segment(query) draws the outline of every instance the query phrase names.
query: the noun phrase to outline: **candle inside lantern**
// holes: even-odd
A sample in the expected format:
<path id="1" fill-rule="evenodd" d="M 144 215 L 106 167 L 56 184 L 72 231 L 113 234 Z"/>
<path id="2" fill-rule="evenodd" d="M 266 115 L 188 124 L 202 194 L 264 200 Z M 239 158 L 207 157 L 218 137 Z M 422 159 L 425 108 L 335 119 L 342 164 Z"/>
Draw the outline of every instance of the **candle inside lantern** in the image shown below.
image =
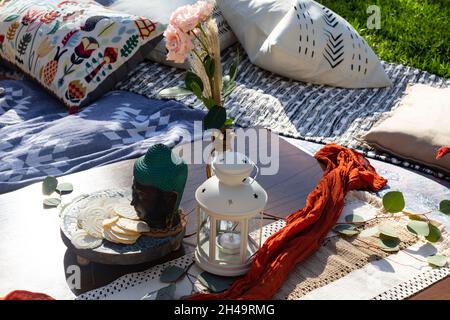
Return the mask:
<path id="1" fill-rule="evenodd" d="M 240 249 L 241 243 L 240 234 L 236 233 L 224 233 L 218 236 L 218 243 L 221 251 L 227 254 L 238 254 L 240 253 Z"/>

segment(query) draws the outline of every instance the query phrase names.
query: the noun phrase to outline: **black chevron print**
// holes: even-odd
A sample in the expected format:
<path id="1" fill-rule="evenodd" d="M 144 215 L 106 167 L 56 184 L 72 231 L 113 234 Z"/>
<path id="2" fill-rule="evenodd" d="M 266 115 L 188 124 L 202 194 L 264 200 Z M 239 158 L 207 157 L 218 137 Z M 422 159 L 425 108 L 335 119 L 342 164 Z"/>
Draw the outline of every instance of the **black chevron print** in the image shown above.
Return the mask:
<path id="1" fill-rule="evenodd" d="M 339 22 L 335 20 L 337 20 L 335 15 L 330 10 L 325 8 L 324 10 L 323 17 L 327 25 L 331 27 L 332 28 L 336 27 L 336 26 Z"/>
<path id="2" fill-rule="evenodd" d="M 330 31 L 325 29 L 324 31 L 326 35 L 329 39 L 331 38 L 334 42 L 338 41 L 342 36 L 342 33 L 341 33 L 335 37 Z"/>
<path id="3" fill-rule="evenodd" d="M 327 34 L 328 36 L 328 41 L 324 50 L 323 56 L 327 61 L 333 69 L 343 62 L 344 58 L 343 59 L 344 51 L 344 45 L 341 45 L 343 41 L 342 37 L 342 33 L 336 36 L 335 36 L 331 34 Z"/>

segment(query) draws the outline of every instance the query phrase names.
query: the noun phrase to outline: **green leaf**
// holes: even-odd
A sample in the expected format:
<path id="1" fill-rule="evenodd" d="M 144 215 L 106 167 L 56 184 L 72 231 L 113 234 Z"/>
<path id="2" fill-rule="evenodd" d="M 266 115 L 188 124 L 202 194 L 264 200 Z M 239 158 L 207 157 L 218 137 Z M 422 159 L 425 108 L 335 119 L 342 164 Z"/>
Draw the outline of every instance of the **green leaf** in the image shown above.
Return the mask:
<path id="1" fill-rule="evenodd" d="M 43 202 L 44 207 L 49 208 L 53 208 L 58 206 L 61 202 L 62 201 L 58 198 L 45 198 Z"/>
<path id="2" fill-rule="evenodd" d="M 192 87 L 194 83 L 199 87 L 201 92 L 203 92 L 204 88 L 203 82 L 202 82 L 201 78 L 194 73 L 190 71 L 189 70 L 186 74 L 185 81 L 185 85 L 188 90 L 190 90 L 195 93 Z"/>
<path id="3" fill-rule="evenodd" d="M 427 258 L 427 261 L 430 265 L 438 267 L 444 267 L 447 263 L 447 257 L 443 255 L 434 255 Z"/>
<path id="4" fill-rule="evenodd" d="M 215 293 L 222 292 L 229 288 L 231 286 L 235 279 L 231 277 L 225 277 L 219 276 L 206 272 L 202 272 L 197 278 L 198 281 L 212 292 Z"/>
<path id="5" fill-rule="evenodd" d="M 208 55 L 204 58 L 203 64 L 206 73 L 209 78 L 213 78 L 215 70 L 215 64 L 213 59 Z"/>
<path id="6" fill-rule="evenodd" d="M 227 118 L 224 124 L 225 127 L 231 127 L 233 125 L 234 121 L 234 119 L 232 118 Z"/>
<path id="7" fill-rule="evenodd" d="M 55 177 L 51 176 L 47 176 L 43 181 L 42 186 L 42 191 L 44 195 L 49 195 L 55 191 L 57 187 L 58 183 L 58 181 Z"/>
<path id="8" fill-rule="evenodd" d="M 230 79 L 230 81 L 233 82 L 236 80 L 237 76 L 238 67 L 240 62 L 240 53 L 238 49 L 236 55 L 236 56 L 233 62 L 230 67 L 229 73 Z"/>
<path id="9" fill-rule="evenodd" d="M 203 92 L 200 87 L 197 83 L 193 82 L 191 85 L 191 89 L 194 94 L 200 99 L 203 100 Z"/>
<path id="10" fill-rule="evenodd" d="M 404 209 L 405 205 L 405 201 L 402 193 L 398 191 L 393 191 L 386 193 L 383 197 L 383 204 L 384 208 L 387 212 L 392 213 L 400 212 Z"/>
<path id="11" fill-rule="evenodd" d="M 378 226 L 378 228 L 380 232 L 380 236 L 384 234 L 385 238 L 390 238 L 394 239 L 398 238 L 397 232 L 396 232 L 394 223 L 389 222 L 384 222 Z"/>
<path id="12" fill-rule="evenodd" d="M 428 236 L 424 237 L 427 238 L 425 239 L 433 243 L 437 242 L 441 238 L 441 234 L 440 229 L 433 225 L 434 224 L 429 223 L 429 232 Z"/>
<path id="13" fill-rule="evenodd" d="M 439 207 L 439 211 L 447 215 L 450 215 L 450 200 L 444 200 L 440 202 Z"/>
<path id="14" fill-rule="evenodd" d="M 57 29 L 58 30 L 60 26 L 60 21 L 56 20 L 56 21 L 53 27 L 47 34 L 50 35 L 56 33 Z"/>
<path id="15" fill-rule="evenodd" d="M 189 90 L 184 87 L 170 87 L 172 88 L 168 88 L 161 90 L 158 94 L 158 98 L 163 99 L 171 99 L 178 98 L 190 95 L 193 93 Z"/>
<path id="16" fill-rule="evenodd" d="M 4 19 L 4 22 L 10 22 L 16 19 L 21 15 L 18 14 L 14 14 L 10 15 Z"/>
<path id="17" fill-rule="evenodd" d="M 362 217 L 358 215 L 352 214 L 348 214 L 350 215 L 346 215 L 344 218 L 347 223 L 360 224 L 364 223 L 365 221 L 366 220 Z"/>
<path id="18" fill-rule="evenodd" d="M 342 235 L 347 236 L 353 236 L 359 233 L 359 232 L 355 227 L 354 225 L 350 224 L 338 224 L 332 229 L 336 232 Z"/>
<path id="19" fill-rule="evenodd" d="M 229 82 L 231 83 L 227 84 L 223 87 L 223 91 L 222 98 L 225 99 L 232 93 L 237 86 L 235 82 Z"/>
<path id="20" fill-rule="evenodd" d="M 203 98 L 205 97 L 201 98 L 202 101 L 207 108 L 209 110 L 215 106 L 215 102 L 214 99 L 210 98 Z"/>
<path id="21" fill-rule="evenodd" d="M 380 236 L 379 242 L 378 244 L 381 250 L 385 251 L 386 252 L 396 252 L 400 250 L 399 243 L 400 245 L 400 241 L 401 240 L 388 237 L 386 238 L 381 235 Z"/>
<path id="22" fill-rule="evenodd" d="M 184 275 L 185 271 L 184 269 L 177 266 L 169 266 L 163 270 L 160 276 L 160 281 L 166 283 L 176 282 L 180 277 Z"/>
<path id="23" fill-rule="evenodd" d="M 415 220 L 413 220 L 409 222 L 407 226 L 408 231 L 409 231 L 417 235 L 428 236 L 430 232 L 429 224 L 427 222 Z"/>
<path id="24" fill-rule="evenodd" d="M 176 285 L 174 284 L 170 284 L 169 286 L 165 287 L 162 288 L 157 291 L 156 300 L 174 300 L 174 296 L 176 291 Z"/>
<path id="25" fill-rule="evenodd" d="M 56 191 L 60 194 L 67 194 L 73 192 L 73 185 L 70 183 L 61 183 L 57 185 Z"/>
<path id="26" fill-rule="evenodd" d="M 204 118 L 203 122 L 204 126 L 204 130 L 213 129 L 220 129 L 223 127 L 227 117 L 225 108 L 219 106 L 216 106 L 212 107 Z"/>
<path id="27" fill-rule="evenodd" d="M 155 290 L 148 293 L 139 300 L 174 300 L 174 296 L 176 291 L 176 286 L 175 284 L 171 284 L 167 286 L 159 289 L 160 290 Z"/>
<path id="28" fill-rule="evenodd" d="M 368 237 L 379 236 L 380 232 L 378 226 L 373 226 L 375 227 L 368 228 L 362 231 L 361 232 L 359 236 L 362 237 Z"/>

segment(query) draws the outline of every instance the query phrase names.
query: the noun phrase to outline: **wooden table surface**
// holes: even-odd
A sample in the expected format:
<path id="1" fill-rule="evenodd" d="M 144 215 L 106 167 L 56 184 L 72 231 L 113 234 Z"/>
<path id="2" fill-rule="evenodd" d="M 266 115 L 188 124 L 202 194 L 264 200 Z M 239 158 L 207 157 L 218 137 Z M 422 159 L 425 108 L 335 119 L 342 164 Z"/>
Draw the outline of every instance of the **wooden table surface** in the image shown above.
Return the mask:
<path id="1" fill-rule="evenodd" d="M 86 266 L 79 266 L 74 255 L 63 245 L 59 227 L 60 221 L 57 209 L 43 209 L 42 204 L 43 197 L 40 182 L 14 192 L 0 195 L 0 296 L 16 289 L 21 289 L 46 293 L 58 299 L 71 299 L 76 295 L 105 285 L 127 273 L 142 271 L 152 266 L 178 257 L 195 249 L 195 236 L 186 238 L 181 249 L 163 260 L 136 266 L 110 266 L 91 263 Z M 257 180 L 267 191 L 270 197 L 265 211 L 280 216 L 284 216 L 304 206 L 306 197 L 314 188 L 322 175 L 322 170 L 315 159 L 284 140 L 280 138 L 280 169 L 277 175 L 259 176 Z M 131 188 L 133 159 L 92 169 L 59 178 L 59 182 L 70 182 L 75 186 L 72 194 L 63 196 L 63 202 L 67 202 L 79 195 L 109 188 Z M 189 165 L 189 175 L 181 206 L 189 213 L 195 206 L 194 191 L 205 179 L 205 170 L 203 165 Z M 416 296 L 416 298 L 450 298 L 450 279 L 445 279 Z M 81 271 L 81 288 L 71 290 L 66 281 L 73 273 L 73 266 L 78 266 Z M 190 215 L 186 233 L 196 232 L 195 212 Z M 273 222 L 267 219 L 267 223 Z"/>

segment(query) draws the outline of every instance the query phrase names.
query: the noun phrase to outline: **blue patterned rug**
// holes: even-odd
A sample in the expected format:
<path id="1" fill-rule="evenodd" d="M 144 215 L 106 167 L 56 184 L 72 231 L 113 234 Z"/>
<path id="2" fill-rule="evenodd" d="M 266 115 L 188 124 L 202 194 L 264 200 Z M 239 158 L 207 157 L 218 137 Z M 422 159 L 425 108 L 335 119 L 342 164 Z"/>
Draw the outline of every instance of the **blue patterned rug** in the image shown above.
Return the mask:
<path id="1" fill-rule="evenodd" d="M 137 157 L 145 153 L 149 146 L 155 143 L 173 145 L 181 141 L 184 132 L 193 133 L 193 121 L 202 119 L 204 115 L 202 111 L 190 109 L 179 102 L 154 100 L 126 91 L 112 91 L 76 115 L 68 115 L 65 107 L 36 84 L 26 80 L 0 80 L 0 88 L 6 89 L 0 100 L 0 193 L 8 192 L 40 180 L 47 175 L 59 176 L 118 161 Z"/>

